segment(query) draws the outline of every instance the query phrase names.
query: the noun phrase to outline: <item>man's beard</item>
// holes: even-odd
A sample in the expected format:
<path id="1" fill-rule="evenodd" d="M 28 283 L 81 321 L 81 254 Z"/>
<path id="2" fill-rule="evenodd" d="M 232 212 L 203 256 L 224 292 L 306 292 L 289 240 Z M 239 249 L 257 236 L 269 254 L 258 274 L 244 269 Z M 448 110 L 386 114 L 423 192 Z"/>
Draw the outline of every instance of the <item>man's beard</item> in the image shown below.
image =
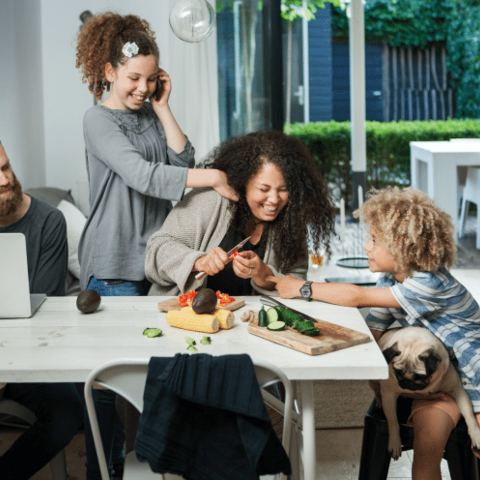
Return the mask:
<path id="1" fill-rule="evenodd" d="M 23 199 L 23 194 L 21 185 L 13 173 L 13 186 L 11 191 L 5 196 L 0 196 L 0 217 L 6 217 L 16 212 L 17 209 L 21 206 Z M 0 192 L 5 191 L 12 187 L 9 186 L 2 188 Z"/>

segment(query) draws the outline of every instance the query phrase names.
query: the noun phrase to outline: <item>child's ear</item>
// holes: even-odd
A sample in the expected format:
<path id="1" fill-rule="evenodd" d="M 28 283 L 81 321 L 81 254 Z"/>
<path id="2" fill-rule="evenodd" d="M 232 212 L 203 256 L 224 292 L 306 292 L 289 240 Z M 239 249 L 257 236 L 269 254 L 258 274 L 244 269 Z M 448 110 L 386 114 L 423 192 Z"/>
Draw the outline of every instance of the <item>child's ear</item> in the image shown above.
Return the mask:
<path id="1" fill-rule="evenodd" d="M 111 83 L 113 83 L 114 77 L 113 79 L 115 70 L 114 68 L 110 62 L 108 62 L 105 66 L 105 76 L 107 80 Z"/>

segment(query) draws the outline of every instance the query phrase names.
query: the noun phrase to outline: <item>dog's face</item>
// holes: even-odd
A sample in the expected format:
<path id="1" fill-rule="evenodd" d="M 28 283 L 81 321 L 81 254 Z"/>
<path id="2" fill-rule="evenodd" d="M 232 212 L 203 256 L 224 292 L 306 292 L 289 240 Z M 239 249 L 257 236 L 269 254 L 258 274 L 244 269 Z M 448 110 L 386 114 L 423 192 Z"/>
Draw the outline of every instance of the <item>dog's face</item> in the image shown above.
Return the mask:
<path id="1" fill-rule="evenodd" d="M 383 351 L 384 356 L 391 367 L 391 370 L 395 376 L 399 386 L 404 390 L 415 391 L 421 391 L 432 385 L 435 381 L 443 376 L 446 368 L 440 368 L 442 364 L 442 357 L 434 345 L 412 339 L 403 339 L 401 336 L 397 341 Z"/>

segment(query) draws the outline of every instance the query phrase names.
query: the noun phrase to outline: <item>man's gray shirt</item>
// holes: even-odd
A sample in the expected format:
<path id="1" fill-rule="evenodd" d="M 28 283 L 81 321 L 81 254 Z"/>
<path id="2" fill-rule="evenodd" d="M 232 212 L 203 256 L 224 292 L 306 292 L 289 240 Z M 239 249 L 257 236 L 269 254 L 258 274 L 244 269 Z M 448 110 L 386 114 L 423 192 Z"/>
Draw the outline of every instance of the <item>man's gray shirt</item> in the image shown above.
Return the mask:
<path id="1" fill-rule="evenodd" d="M 83 291 L 92 275 L 98 279 L 119 279 L 131 281 L 140 281 L 145 279 L 144 267 L 146 244 L 150 236 L 160 228 L 172 207 L 171 200 L 180 201 L 184 192 L 188 168 L 194 168 L 194 149 L 188 140 L 182 152 L 176 153 L 168 146 L 164 129 L 150 103 L 146 102 L 140 110 L 114 110 L 101 106 L 92 107 L 85 113 L 84 126 L 85 152 L 90 191 L 89 195 L 90 211 L 79 245 L 79 260 L 81 268 L 80 286 Z"/>

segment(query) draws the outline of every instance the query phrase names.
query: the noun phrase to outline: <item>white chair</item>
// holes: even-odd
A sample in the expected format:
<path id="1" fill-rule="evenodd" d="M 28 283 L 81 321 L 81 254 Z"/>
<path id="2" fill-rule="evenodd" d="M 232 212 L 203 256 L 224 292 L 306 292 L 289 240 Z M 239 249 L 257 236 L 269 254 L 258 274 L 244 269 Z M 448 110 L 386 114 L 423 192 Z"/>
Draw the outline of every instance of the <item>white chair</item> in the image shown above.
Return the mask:
<path id="1" fill-rule="evenodd" d="M 30 425 L 32 425 L 37 421 L 37 417 L 31 410 L 16 402 L 10 399 L 2 398 L 0 401 L 0 414 L 3 414 L 21 419 Z M 61 450 L 50 462 L 50 466 L 53 480 L 67 480 L 67 474 L 65 450 Z M 13 425 L 12 422 L 3 421 L 0 423 L 7 425 Z M 28 452 L 25 452 L 26 458 L 28 458 Z"/>
<path id="2" fill-rule="evenodd" d="M 109 480 L 108 470 L 100 434 L 92 396 L 92 388 L 94 383 L 111 390 L 122 396 L 129 402 L 141 413 L 143 409 L 143 394 L 148 371 L 149 358 L 143 359 L 119 359 L 106 362 L 93 370 L 88 377 L 85 384 L 85 397 L 88 414 L 91 424 L 93 436 L 99 462 L 102 480 Z M 252 359 L 255 367 L 256 376 L 262 390 L 262 394 L 267 403 L 284 416 L 284 422 L 282 443 L 288 455 L 290 444 L 292 420 L 292 415 L 297 415 L 292 411 L 293 405 L 293 391 L 292 384 L 281 370 L 269 363 Z M 123 480 L 154 480 L 158 479 L 169 480 L 182 480 L 179 476 L 168 474 L 164 475 L 153 473 L 148 464 L 139 462 L 134 451 L 126 455 Z M 286 394 L 284 403 L 262 389 L 279 382 L 283 384 Z M 297 467 L 298 463 L 296 458 L 292 466 Z"/>
<path id="3" fill-rule="evenodd" d="M 458 235 L 459 239 L 463 237 L 465 223 L 468 212 L 468 203 L 474 203 L 477 205 L 477 229 L 476 248 L 480 250 L 480 216 L 478 211 L 480 208 L 480 168 L 472 167 L 468 167 L 466 181 L 464 190 L 459 223 Z"/>

